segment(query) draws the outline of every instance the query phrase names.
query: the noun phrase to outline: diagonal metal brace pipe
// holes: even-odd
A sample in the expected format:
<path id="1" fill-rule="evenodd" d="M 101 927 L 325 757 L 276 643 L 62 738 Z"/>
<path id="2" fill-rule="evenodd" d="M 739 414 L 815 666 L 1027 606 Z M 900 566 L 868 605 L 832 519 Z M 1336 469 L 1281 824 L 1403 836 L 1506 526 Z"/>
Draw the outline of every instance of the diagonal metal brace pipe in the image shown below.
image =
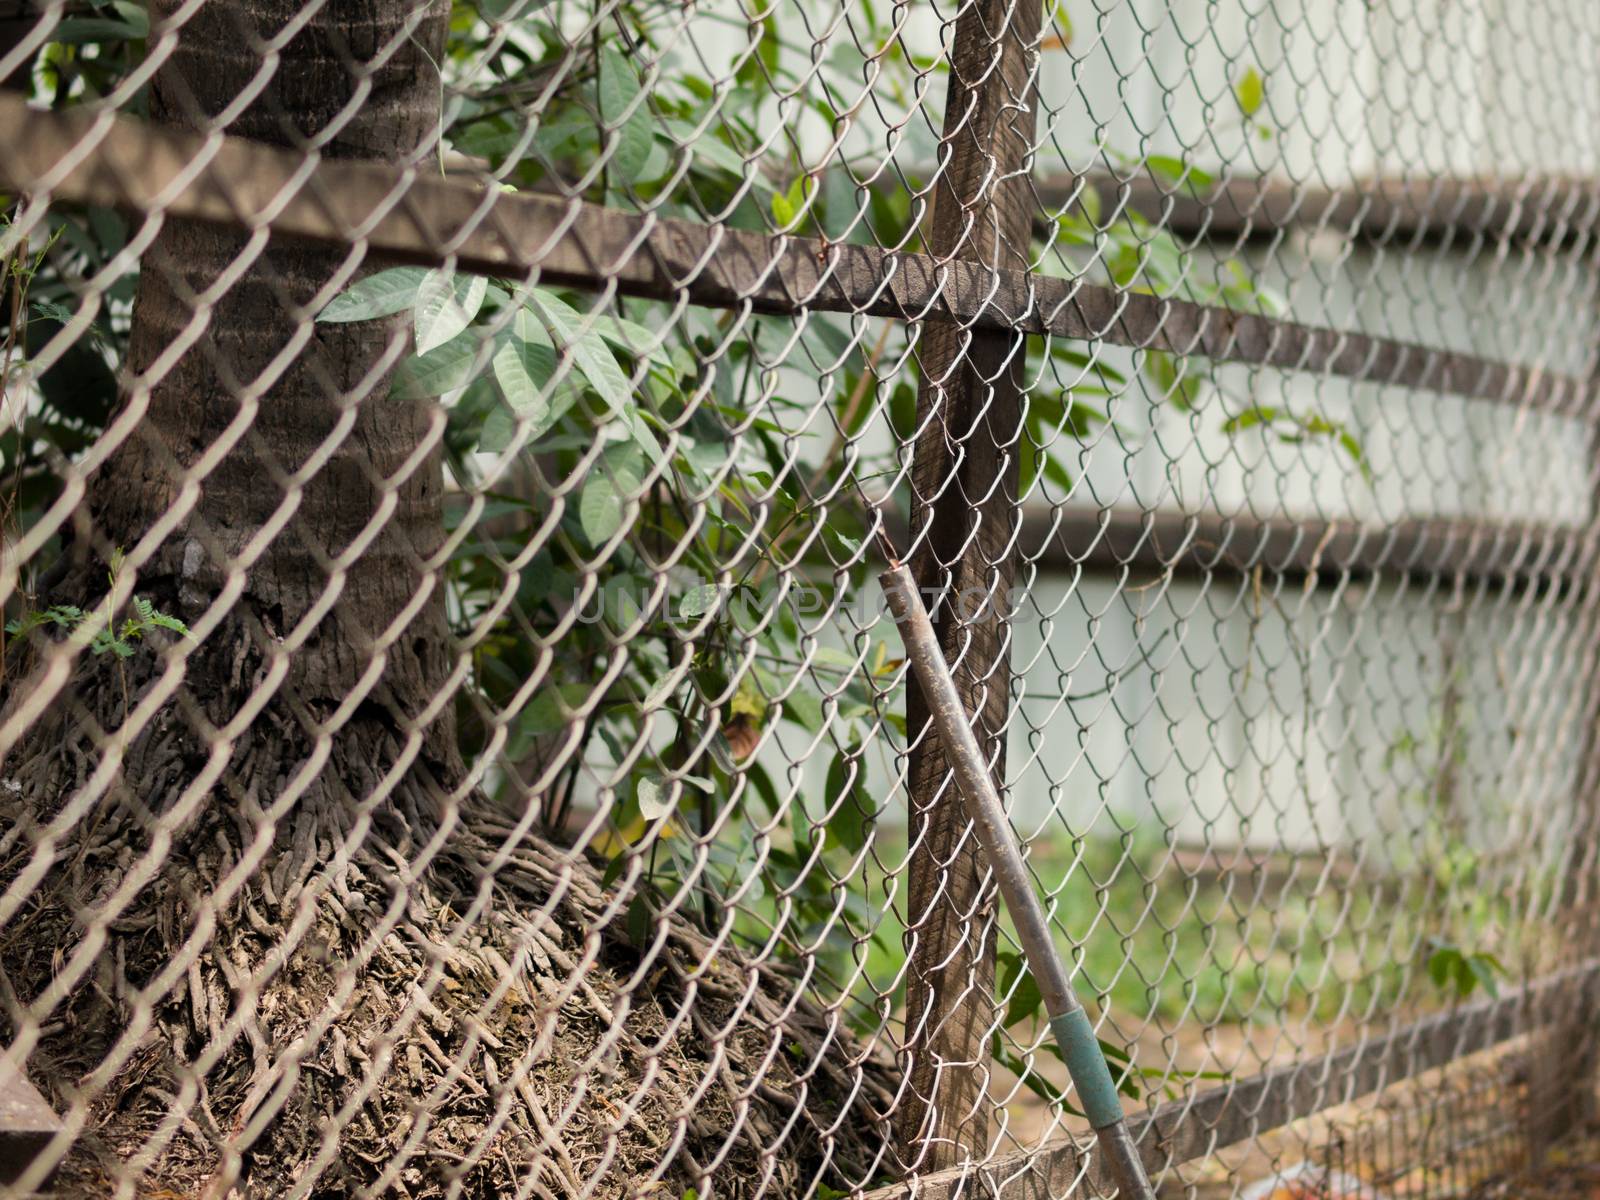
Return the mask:
<path id="1" fill-rule="evenodd" d="M 1075 994 L 1029 874 L 910 569 L 897 562 L 878 578 L 904 643 L 908 661 L 920 685 L 964 805 L 1014 923 L 1030 970 L 1039 988 L 1058 1045 L 1085 1112 L 1096 1133 L 1110 1175 L 1122 1200 L 1156 1200 L 1130 1134 L 1115 1084 L 1087 1014 Z"/>

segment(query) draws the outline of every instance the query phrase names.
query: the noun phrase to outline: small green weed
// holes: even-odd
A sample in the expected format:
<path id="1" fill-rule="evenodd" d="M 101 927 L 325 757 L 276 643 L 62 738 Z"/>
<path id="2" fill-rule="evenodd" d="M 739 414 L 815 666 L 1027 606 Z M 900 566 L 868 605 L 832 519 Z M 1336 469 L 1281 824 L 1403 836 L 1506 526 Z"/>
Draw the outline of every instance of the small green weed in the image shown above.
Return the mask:
<path id="1" fill-rule="evenodd" d="M 121 660 L 131 658 L 136 650 L 135 645 L 154 629 L 164 629 L 186 637 L 193 636 L 182 620 L 160 611 L 145 597 L 135 597 L 132 602 L 134 615 L 126 618 L 118 625 L 110 609 L 111 599 L 108 594 L 105 611 L 93 621 L 89 612 L 74 605 L 55 605 L 43 610 L 34 610 L 6 623 L 5 630 L 10 635 L 21 636 L 48 625 L 82 636 L 87 627 L 94 630 L 87 637 L 87 645 L 96 656 L 111 653 Z M 120 550 L 113 555 L 109 576 L 114 591 L 123 560 Z"/>

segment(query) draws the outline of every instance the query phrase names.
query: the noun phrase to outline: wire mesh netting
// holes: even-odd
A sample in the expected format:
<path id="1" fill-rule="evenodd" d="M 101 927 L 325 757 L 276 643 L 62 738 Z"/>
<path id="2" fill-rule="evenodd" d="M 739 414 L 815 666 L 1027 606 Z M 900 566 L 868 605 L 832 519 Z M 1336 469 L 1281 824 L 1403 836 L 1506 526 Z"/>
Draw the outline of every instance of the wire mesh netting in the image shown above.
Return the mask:
<path id="1" fill-rule="evenodd" d="M 12 1191 L 116 1196 L 1041 1197 L 1111 1195 L 1090 1127 L 875 578 L 889 560 L 908 561 L 1161 1197 L 1469 1197 L 1587 1116 L 1593 1088 L 1597 753 L 1593 387 L 1599 316 L 1600 12 L 1581 0 L 1083 0 L 892 4 L 882 0 L 0 0 L 0 438 L 5 632 L 0 702 L 0 1171 Z"/>

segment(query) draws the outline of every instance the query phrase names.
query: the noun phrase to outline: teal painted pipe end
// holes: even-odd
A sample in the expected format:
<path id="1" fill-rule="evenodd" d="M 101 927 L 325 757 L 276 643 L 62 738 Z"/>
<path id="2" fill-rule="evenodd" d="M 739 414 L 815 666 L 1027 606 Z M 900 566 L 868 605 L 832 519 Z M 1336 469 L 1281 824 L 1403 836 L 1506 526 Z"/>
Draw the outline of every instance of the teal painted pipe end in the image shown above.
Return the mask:
<path id="1" fill-rule="evenodd" d="M 1050 1018 L 1050 1024 L 1065 1063 L 1076 1088 L 1085 1113 L 1094 1128 L 1098 1130 L 1122 1121 L 1124 1116 L 1120 1099 L 1103 1052 L 1085 1011 L 1081 1007 Z"/>

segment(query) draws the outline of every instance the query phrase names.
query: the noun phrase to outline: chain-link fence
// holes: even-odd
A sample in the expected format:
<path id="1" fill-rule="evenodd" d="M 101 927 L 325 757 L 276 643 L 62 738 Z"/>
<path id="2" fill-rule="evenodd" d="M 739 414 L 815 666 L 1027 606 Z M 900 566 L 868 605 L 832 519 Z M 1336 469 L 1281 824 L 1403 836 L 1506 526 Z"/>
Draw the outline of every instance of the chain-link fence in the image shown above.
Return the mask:
<path id="1" fill-rule="evenodd" d="M 1594 383 L 1600 316 L 1600 12 L 1584 0 L 963 0 L 181 0 L 0 0 L 0 468 L 6 634 L 0 665 L 0 1165 L 12 1190 L 137 1197 L 354 1196 L 1049 1198 L 1111 1194 L 1035 977 L 972 829 L 875 577 L 894 558 L 910 563 L 1159 1196 L 1466 1197 L 1586 1117 L 1595 1071 L 1597 699 Z"/>

